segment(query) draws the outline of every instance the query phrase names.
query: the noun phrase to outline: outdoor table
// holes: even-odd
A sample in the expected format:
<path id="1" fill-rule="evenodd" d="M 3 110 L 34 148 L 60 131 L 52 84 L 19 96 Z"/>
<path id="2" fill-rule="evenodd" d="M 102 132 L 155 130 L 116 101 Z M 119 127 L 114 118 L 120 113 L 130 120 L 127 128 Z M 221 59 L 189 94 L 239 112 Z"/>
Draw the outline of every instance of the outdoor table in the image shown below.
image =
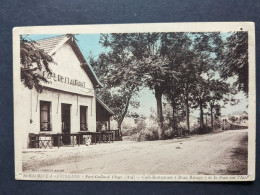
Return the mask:
<path id="1" fill-rule="evenodd" d="M 81 135 L 78 133 L 71 133 L 67 134 L 63 133 L 51 134 L 44 133 L 40 133 L 38 134 L 34 134 L 30 135 L 35 137 L 35 139 L 30 142 L 37 143 L 38 147 L 40 148 L 44 147 L 45 148 L 49 147 L 50 148 L 54 147 L 53 146 L 54 138 L 57 138 L 58 145 L 58 149 L 62 144 L 62 137 L 65 136 L 69 136 L 70 140 L 70 145 L 71 143 L 74 148 L 74 144 L 75 146 L 77 138 Z M 80 142 L 79 141 L 78 146 L 80 146 Z M 51 139 L 46 139 L 48 137 Z M 46 138 L 45 139 L 40 139 L 42 138 Z M 72 136 L 72 140 L 71 138 Z M 76 136 L 76 140 L 75 138 Z"/>
<path id="2" fill-rule="evenodd" d="M 63 145 L 64 145 L 63 141 L 63 137 L 66 136 L 68 136 L 70 140 L 69 142 L 71 146 L 72 144 L 73 148 L 77 143 L 77 138 L 81 135 L 78 133 L 67 133 L 69 134 L 63 133 L 59 133 L 55 134 L 48 134 L 48 136 L 50 136 L 52 140 L 52 144 L 54 139 L 56 136 L 58 143 L 58 148 Z M 80 146 L 80 143 L 78 143 L 78 146 Z"/>
<path id="3" fill-rule="evenodd" d="M 113 132 L 95 132 L 83 131 L 79 131 L 81 132 L 73 133 L 67 133 L 69 134 L 63 133 L 57 133 L 53 134 L 51 133 L 47 133 L 31 134 L 30 137 L 30 145 L 34 147 L 45 148 L 51 148 L 54 146 L 58 146 L 59 149 L 59 147 L 64 145 L 64 140 L 68 135 L 69 139 L 68 145 L 72 145 L 73 147 L 76 145 L 80 146 L 82 138 L 82 136 L 86 135 L 90 135 L 92 143 L 95 144 L 98 142 L 100 144 L 101 140 L 103 142 L 113 142 Z"/>
<path id="4" fill-rule="evenodd" d="M 99 132 L 94 132 L 84 131 L 80 131 L 79 134 L 84 135 L 91 135 L 93 139 L 95 144 L 97 143 L 97 137 L 100 145 L 100 139 L 101 133 Z"/>
<path id="5" fill-rule="evenodd" d="M 70 133 L 69 136 L 72 137 L 72 140 L 70 139 L 71 140 L 69 141 L 73 141 L 72 142 L 73 148 L 76 143 L 77 145 L 77 137 L 79 139 L 80 135 L 79 133 Z M 80 142 L 78 142 L 78 146 L 80 146 Z M 76 139 L 73 138 L 75 138 L 76 136 Z"/>
<path id="6" fill-rule="evenodd" d="M 53 147 L 52 142 L 53 144 L 53 139 L 52 134 L 42 133 L 38 134 L 35 134 L 37 138 L 39 148 L 43 148 L 41 147 L 47 148 L 47 147 L 51 148 Z M 51 139 L 46 139 L 46 138 L 50 138 Z M 45 139 L 42 139 L 43 138 Z"/>

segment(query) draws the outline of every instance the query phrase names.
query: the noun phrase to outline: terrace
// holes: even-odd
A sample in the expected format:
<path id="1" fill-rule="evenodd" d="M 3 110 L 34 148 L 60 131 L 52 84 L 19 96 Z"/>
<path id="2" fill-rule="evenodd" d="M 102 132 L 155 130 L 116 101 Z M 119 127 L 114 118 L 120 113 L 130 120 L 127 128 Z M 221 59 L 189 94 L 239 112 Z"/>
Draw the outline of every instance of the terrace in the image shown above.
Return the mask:
<path id="1" fill-rule="evenodd" d="M 54 134 L 48 133 L 42 133 L 36 134 L 30 133 L 29 136 L 29 148 L 49 148 L 67 146 L 73 147 L 77 145 L 79 146 L 81 145 L 85 145 L 105 143 L 113 143 L 113 141 L 117 141 L 120 140 L 119 137 L 119 130 L 105 130 L 107 131 L 93 132 L 85 131 L 81 131 L 77 133 L 58 133 Z"/>

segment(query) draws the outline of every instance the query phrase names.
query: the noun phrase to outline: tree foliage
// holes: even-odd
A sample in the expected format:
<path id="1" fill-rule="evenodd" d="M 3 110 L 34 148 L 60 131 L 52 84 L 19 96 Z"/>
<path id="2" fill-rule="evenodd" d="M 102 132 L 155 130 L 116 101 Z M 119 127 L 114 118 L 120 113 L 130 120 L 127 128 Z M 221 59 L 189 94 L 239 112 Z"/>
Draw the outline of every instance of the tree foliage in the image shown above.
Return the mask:
<path id="1" fill-rule="evenodd" d="M 38 92 L 42 92 L 42 86 L 39 82 L 47 82 L 46 78 L 43 77 L 40 71 L 41 71 L 43 67 L 44 67 L 47 72 L 51 74 L 53 73 L 49 67 L 49 63 L 53 62 L 53 58 L 46 53 L 42 50 L 37 47 L 37 43 L 35 41 L 29 40 L 22 36 L 20 38 L 20 53 L 21 75 L 21 80 L 24 86 L 30 89 L 31 89 L 35 88 Z"/>
<path id="2" fill-rule="evenodd" d="M 104 88 L 97 90 L 97 96 L 103 100 L 113 111 L 114 113 L 113 118 L 117 121 L 118 125 L 118 129 L 121 129 L 121 126 L 125 116 L 127 115 L 129 107 L 132 106 L 132 108 L 138 108 L 139 106 L 139 101 L 137 101 L 133 95 L 123 89 L 117 89 L 116 91 L 112 91 L 116 89 L 110 88 Z"/>
<path id="3" fill-rule="evenodd" d="M 124 119 L 128 112 L 129 107 L 137 108 L 139 107 L 139 103 L 135 97 L 140 88 L 141 84 L 140 76 L 136 74 L 138 67 L 136 64 L 134 59 L 129 55 L 128 50 L 124 49 L 120 45 L 114 46 L 113 39 L 107 39 L 107 35 L 103 35 L 100 41 L 104 47 L 114 47 L 114 50 L 112 50 L 109 52 L 100 54 L 98 59 L 90 58 L 90 62 L 100 79 L 103 84 L 104 82 L 104 88 L 97 90 L 97 95 L 108 105 L 112 108 L 115 114 L 114 117 L 118 124 L 118 128 L 121 129 L 121 125 Z M 117 41 L 120 37 L 115 34 L 115 38 Z"/>
<path id="4" fill-rule="evenodd" d="M 102 73 L 101 76 L 110 88 L 114 88 L 119 87 L 130 97 L 130 94 L 137 94 L 142 87 L 147 87 L 154 92 L 157 104 L 157 118 L 159 130 L 159 137 L 164 132 L 160 132 L 163 126 L 162 95 L 166 96 L 172 107 L 173 124 L 176 123 L 180 113 L 184 111 L 187 124 L 187 130 L 190 131 L 189 119 L 190 109 L 195 109 L 199 107 L 201 126 L 203 126 L 203 110 L 209 108 L 211 116 L 211 121 L 213 121 L 213 111 L 215 108 L 216 116 L 220 115 L 220 104 L 225 104 L 225 94 L 231 94 L 230 103 L 234 102 L 232 99 L 233 92 L 227 83 L 220 80 L 218 72 L 224 80 L 231 76 L 239 74 L 229 68 L 224 68 L 224 64 L 231 68 L 232 62 L 223 58 L 231 58 L 235 50 L 238 54 L 239 47 L 241 50 L 241 44 L 246 42 L 247 38 L 244 37 L 242 41 L 237 41 L 232 44 L 235 34 L 226 39 L 219 33 L 215 32 L 199 33 L 175 33 L 168 32 L 166 33 L 134 33 L 112 34 L 103 34 L 100 41 L 103 46 L 108 48 L 108 52 L 99 56 L 100 64 L 99 69 Z M 247 51 L 243 50 L 238 57 L 241 66 L 245 64 L 240 61 L 246 61 Z M 246 89 L 246 83 L 242 85 L 241 78 L 243 82 L 244 76 L 240 76 L 235 84 L 241 89 Z M 128 108 L 128 104 L 124 104 L 124 108 Z M 130 98 L 125 99 L 130 101 Z"/>
<path id="5" fill-rule="evenodd" d="M 125 33 L 121 34 L 103 34 L 100 41 L 103 46 L 109 49 L 106 60 L 108 68 L 106 74 L 110 81 L 107 80 L 107 83 L 114 87 L 120 87 L 126 89 L 133 94 L 138 91 L 139 91 L 140 87 L 147 87 L 154 91 L 157 102 L 157 110 L 159 127 L 161 130 L 163 121 L 162 108 L 162 95 L 166 89 L 167 67 L 168 69 L 169 61 L 165 56 L 161 54 L 161 33 Z"/>
<path id="6" fill-rule="evenodd" d="M 209 93 L 207 97 L 207 102 L 210 114 L 211 120 L 211 128 L 212 132 L 214 130 L 213 123 L 214 119 L 214 115 L 213 113 L 215 110 L 215 118 L 220 116 L 220 104 L 227 104 L 229 101 L 229 99 L 224 97 L 230 92 L 230 86 L 229 84 L 222 81 L 216 80 L 214 79 L 209 81 Z"/>
<path id="7" fill-rule="evenodd" d="M 246 32 L 233 32 L 232 35 L 227 38 L 225 46 L 226 50 L 223 57 L 222 58 L 221 75 L 225 80 L 231 77 L 236 77 L 236 80 L 234 84 L 238 87 L 238 89 L 242 91 L 246 94 L 248 94 L 248 41 L 248 33 Z"/>

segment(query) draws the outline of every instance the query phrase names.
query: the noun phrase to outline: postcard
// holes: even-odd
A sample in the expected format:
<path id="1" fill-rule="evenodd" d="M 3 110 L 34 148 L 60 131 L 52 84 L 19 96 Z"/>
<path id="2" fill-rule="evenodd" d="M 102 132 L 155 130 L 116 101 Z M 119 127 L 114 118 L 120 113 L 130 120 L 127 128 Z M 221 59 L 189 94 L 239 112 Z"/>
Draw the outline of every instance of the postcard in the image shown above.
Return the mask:
<path id="1" fill-rule="evenodd" d="M 162 181 L 166 182 L 183 181 L 255 181 L 256 104 L 255 61 L 255 28 L 253 22 L 204 22 L 202 23 L 167 23 L 45 26 L 17 27 L 13 28 L 13 71 L 14 117 L 15 173 L 15 179 L 20 180 L 73 181 Z"/>

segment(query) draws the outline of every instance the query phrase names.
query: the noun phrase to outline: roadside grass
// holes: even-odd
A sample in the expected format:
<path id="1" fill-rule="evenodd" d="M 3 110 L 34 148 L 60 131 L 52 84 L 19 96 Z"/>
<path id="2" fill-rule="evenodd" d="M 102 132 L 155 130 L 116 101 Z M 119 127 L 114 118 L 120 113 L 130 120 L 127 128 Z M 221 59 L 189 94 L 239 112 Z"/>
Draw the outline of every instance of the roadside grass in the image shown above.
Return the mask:
<path id="1" fill-rule="evenodd" d="M 240 140 L 239 147 L 233 149 L 231 157 L 232 159 L 231 165 L 228 168 L 223 175 L 247 175 L 248 173 L 248 134 L 247 134 Z"/>

